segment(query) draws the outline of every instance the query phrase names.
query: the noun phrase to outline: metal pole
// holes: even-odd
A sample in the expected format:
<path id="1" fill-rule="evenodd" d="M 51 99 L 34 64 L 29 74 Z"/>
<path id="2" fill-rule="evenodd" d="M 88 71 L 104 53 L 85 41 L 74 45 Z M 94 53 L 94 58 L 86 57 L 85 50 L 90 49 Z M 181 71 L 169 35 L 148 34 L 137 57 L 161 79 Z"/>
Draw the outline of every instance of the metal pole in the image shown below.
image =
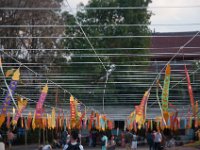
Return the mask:
<path id="1" fill-rule="evenodd" d="M 104 87 L 103 96 L 102 104 L 103 106 L 102 110 L 103 108 L 103 114 L 105 109 L 105 107 L 104 109 L 105 105 L 105 97 L 104 99 L 105 96 L 106 88 L 108 80 L 108 73 L 106 73 L 106 79 Z"/>

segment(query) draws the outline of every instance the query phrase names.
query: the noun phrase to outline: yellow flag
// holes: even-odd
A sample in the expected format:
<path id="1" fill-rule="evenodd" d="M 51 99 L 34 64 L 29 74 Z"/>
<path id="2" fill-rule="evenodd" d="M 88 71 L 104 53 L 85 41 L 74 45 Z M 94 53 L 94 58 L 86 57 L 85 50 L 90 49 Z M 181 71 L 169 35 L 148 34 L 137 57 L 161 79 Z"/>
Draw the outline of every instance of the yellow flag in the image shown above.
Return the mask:
<path id="1" fill-rule="evenodd" d="M 7 70 L 5 74 L 6 77 L 8 77 L 12 75 L 14 73 L 15 69 L 9 69 L 11 70 Z"/>
<path id="2" fill-rule="evenodd" d="M 55 110 L 55 108 L 52 108 L 52 120 L 51 125 L 52 123 L 52 129 L 54 129 L 56 125 L 56 121 L 54 120 L 56 120 L 56 116 L 54 115 L 56 115 Z"/>
<path id="3" fill-rule="evenodd" d="M 34 131 L 36 127 L 35 120 L 35 111 L 34 114 L 32 122 L 32 128 Z"/>
<path id="4" fill-rule="evenodd" d="M 52 127 L 52 120 L 51 115 L 47 114 L 48 122 L 48 128 L 51 129 Z"/>

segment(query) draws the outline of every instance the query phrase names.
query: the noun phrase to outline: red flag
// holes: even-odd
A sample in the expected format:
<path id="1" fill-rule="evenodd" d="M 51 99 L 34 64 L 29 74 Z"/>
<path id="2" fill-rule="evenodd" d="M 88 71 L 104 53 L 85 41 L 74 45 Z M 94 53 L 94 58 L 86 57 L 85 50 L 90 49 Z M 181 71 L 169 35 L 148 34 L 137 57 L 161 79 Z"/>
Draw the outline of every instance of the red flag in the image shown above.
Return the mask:
<path id="1" fill-rule="evenodd" d="M 186 69 L 186 65 L 185 64 L 185 69 L 186 77 L 188 84 L 188 92 L 189 92 L 191 107 L 192 105 L 193 114 L 195 114 L 194 103 L 193 91 L 192 88 L 190 79 L 187 68 Z"/>

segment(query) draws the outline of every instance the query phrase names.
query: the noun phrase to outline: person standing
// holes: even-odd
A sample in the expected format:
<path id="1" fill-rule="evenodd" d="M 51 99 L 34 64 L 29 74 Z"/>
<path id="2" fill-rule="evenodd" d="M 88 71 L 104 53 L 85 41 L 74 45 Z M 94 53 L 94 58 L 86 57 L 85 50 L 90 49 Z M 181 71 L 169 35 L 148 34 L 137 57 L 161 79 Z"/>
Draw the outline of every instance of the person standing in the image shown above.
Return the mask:
<path id="1" fill-rule="evenodd" d="M 155 141 L 154 139 L 155 145 L 155 150 L 161 150 L 161 146 L 162 136 L 160 132 L 158 130 L 155 135 Z"/>
<path id="2" fill-rule="evenodd" d="M 123 131 L 121 134 L 121 147 L 124 148 L 125 148 L 125 136 Z"/>
<path id="3" fill-rule="evenodd" d="M 97 133 L 95 129 L 93 129 L 92 134 L 92 146 L 95 147 L 96 147 L 96 145 Z"/>
<path id="4" fill-rule="evenodd" d="M 61 137 L 62 141 L 62 146 L 64 146 L 66 144 L 68 133 L 65 129 L 62 133 Z"/>
<path id="5" fill-rule="evenodd" d="M 89 147 L 92 147 L 93 142 L 92 139 L 92 134 L 90 130 L 89 137 Z"/>
<path id="6" fill-rule="evenodd" d="M 102 149 L 103 150 L 107 150 L 108 141 L 108 137 L 107 137 L 105 132 L 103 132 L 103 137 L 102 135 L 101 141 L 102 145 L 101 143 Z"/>
<path id="7" fill-rule="evenodd" d="M 134 132 L 133 135 L 131 146 L 131 150 L 136 150 L 137 148 L 137 136 Z"/>
<path id="8" fill-rule="evenodd" d="M 63 149 L 64 150 L 84 150 L 82 145 L 79 143 L 78 142 L 78 132 L 76 131 L 72 131 L 71 134 L 70 138 L 70 142 L 65 145 Z"/>
<path id="9" fill-rule="evenodd" d="M 107 150 L 115 150 L 116 146 L 116 143 L 114 139 L 114 135 L 112 135 L 108 143 L 108 144 L 107 148 L 108 146 Z"/>
<path id="10" fill-rule="evenodd" d="M 131 150 L 132 139 L 133 137 L 131 133 L 127 131 L 125 134 L 125 142 L 126 150 Z"/>
<path id="11" fill-rule="evenodd" d="M 149 145 L 149 150 L 154 150 L 154 146 L 153 148 L 154 143 L 153 139 L 153 135 L 150 131 L 147 133 L 147 137 L 146 137 L 148 145 Z"/>
<path id="12" fill-rule="evenodd" d="M 42 150 L 52 150 L 52 149 L 51 145 L 47 144 L 49 145 L 45 145 L 43 148 L 42 146 Z"/>
<path id="13" fill-rule="evenodd" d="M 14 139 L 14 135 L 10 129 L 9 129 L 7 133 L 7 137 L 9 146 L 9 150 L 11 149 L 13 140 Z"/>

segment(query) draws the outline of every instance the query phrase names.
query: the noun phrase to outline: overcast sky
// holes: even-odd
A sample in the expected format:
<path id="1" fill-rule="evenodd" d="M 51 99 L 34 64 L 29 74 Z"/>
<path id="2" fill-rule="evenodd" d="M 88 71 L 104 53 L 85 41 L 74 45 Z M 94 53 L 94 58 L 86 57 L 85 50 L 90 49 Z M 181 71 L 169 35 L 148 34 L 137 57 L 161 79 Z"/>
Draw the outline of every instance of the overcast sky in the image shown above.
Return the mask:
<path id="1" fill-rule="evenodd" d="M 154 24 L 185 24 L 200 23 L 200 7 L 195 7 L 191 8 L 151 8 L 151 9 L 154 15 L 151 18 L 151 23 Z M 200 6 L 200 0 L 151 0 L 153 1 L 151 5 L 150 3 L 150 7 L 165 6 Z M 186 31 L 195 31 L 200 30 L 200 25 L 193 25 L 187 26 L 189 25 L 185 26 L 153 26 L 151 27 L 152 31 L 154 28 L 156 32 L 167 32 Z M 76 5 L 80 3 L 81 2 L 85 4 L 87 4 L 88 0 L 68 0 L 69 4 L 70 2 L 71 7 L 76 8 Z"/>

